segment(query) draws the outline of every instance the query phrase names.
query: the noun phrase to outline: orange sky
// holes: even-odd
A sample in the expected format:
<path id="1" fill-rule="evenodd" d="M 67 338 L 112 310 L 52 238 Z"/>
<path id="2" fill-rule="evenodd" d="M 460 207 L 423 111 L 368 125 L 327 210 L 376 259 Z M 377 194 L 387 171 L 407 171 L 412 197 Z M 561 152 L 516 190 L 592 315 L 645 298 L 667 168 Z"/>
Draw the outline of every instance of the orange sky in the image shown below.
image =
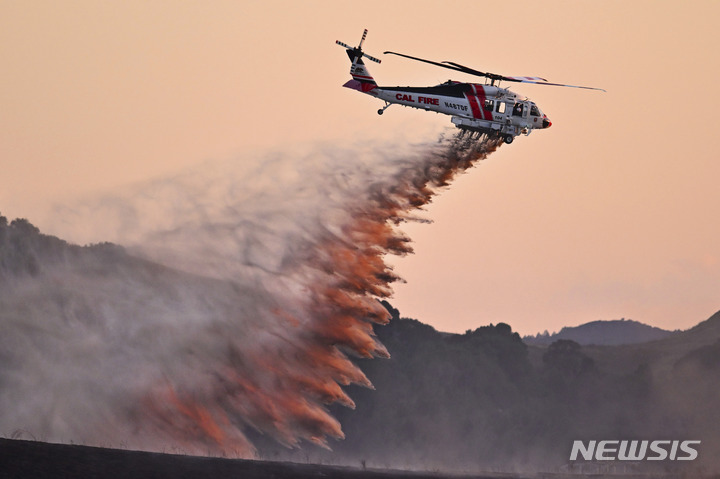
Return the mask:
<path id="1" fill-rule="evenodd" d="M 630 318 L 666 328 L 686 328 L 720 310 L 720 200 L 717 127 L 720 102 L 717 88 L 720 2 L 435 2 L 414 0 L 405 2 L 257 1 L 0 2 L 0 172 L 0 213 L 10 217 L 27 217 L 41 228 L 51 207 L 82 195 L 107 192 L 136 181 L 167 175 L 209 159 L 227 159 L 249 149 L 263 151 L 300 144 L 432 139 L 449 124 L 450 118 L 395 106 L 378 118 L 379 101 L 340 87 L 349 78 L 347 58 L 335 39 L 356 45 L 364 27 L 371 31 L 364 47 L 373 56 L 392 50 L 511 75 L 538 75 L 553 81 L 606 88 L 608 93 L 527 85 L 513 88 L 535 100 L 554 122 L 551 129 L 520 138 L 500 150 L 438 197 L 425 215 L 436 222 L 404 227 L 415 241 L 416 255 L 392 262 L 408 284 L 398 286 L 394 303 L 403 313 L 450 332 L 504 320 L 524 334 L 600 319 Z M 434 85 L 450 78 L 468 81 L 469 77 L 395 57 L 384 57 L 382 65 L 368 65 L 380 84 Z M 52 232 L 73 240 L 73 230 Z"/>

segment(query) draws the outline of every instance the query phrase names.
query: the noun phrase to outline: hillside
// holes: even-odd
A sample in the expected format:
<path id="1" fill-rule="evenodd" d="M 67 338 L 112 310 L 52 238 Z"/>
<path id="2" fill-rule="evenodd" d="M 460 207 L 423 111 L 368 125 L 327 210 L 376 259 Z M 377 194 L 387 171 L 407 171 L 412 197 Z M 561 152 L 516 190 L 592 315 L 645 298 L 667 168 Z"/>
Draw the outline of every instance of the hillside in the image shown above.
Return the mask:
<path id="1" fill-rule="evenodd" d="M 559 332 L 551 334 L 539 334 L 535 336 L 526 336 L 522 338 L 526 344 L 538 346 L 547 346 L 558 340 L 571 340 L 583 345 L 614 346 L 628 344 L 637 344 L 662 339 L 676 333 L 641 323 L 637 321 L 621 319 L 607 321 L 599 320 L 572 327 L 563 327 Z"/>
<path id="2" fill-rule="evenodd" d="M 447 470 L 557 471 L 566 466 L 572 440 L 627 438 L 698 438 L 704 442 L 698 462 L 688 463 L 665 461 L 633 465 L 638 471 L 655 473 L 709 470 L 718 471 L 718 430 L 712 425 L 719 423 L 720 396 L 716 390 L 720 353 L 719 314 L 686 332 L 641 345 L 586 347 L 570 340 L 559 340 L 547 347 L 527 346 L 507 324 L 488 325 L 463 334 L 443 334 L 418 321 L 402 317 L 388 305 L 395 317 L 388 326 L 377 328 L 377 333 L 392 355 L 391 359 L 379 361 L 358 360 L 375 386 L 375 390 L 348 388 L 357 405 L 356 410 L 333 408 L 343 424 L 346 439 L 333 445 L 333 453 L 312 448 L 295 452 L 264 446 L 264 457 L 357 464 L 361 461 L 380 467 L 408 467 L 416 465 Z"/>
<path id="3" fill-rule="evenodd" d="M 25 220 L 7 221 L 0 216 L 0 435 L 10 435 L 19 428 L 44 441 L 132 447 L 138 449 L 161 450 L 169 445 L 197 453 L 226 448 L 233 451 L 250 449 L 242 435 L 242 427 L 229 426 L 221 442 L 214 424 L 202 424 L 218 395 L 213 388 L 228 391 L 220 376 L 209 371 L 226 368 L 228 362 L 235 361 L 234 370 L 248 380 L 258 368 L 250 366 L 251 360 L 241 356 L 264 331 L 249 336 L 252 321 L 260 321 L 264 312 L 256 305 L 263 292 L 234 282 L 191 274 L 127 254 L 123 248 L 112 244 L 77 246 L 44 234 Z"/>
<path id="4" fill-rule="evenodd" d="M 435 478 L 462 479 L 469 476 L 450 476 L 436 473 L 383 470 L 366 470 L 355 468 L 310 464 L 284 463 L 176 455 L 69 445 L 53 444 L 30 441 L 0 439 L 0 479 L 18 479 L 22 478 L 47 479 L 59 477 L 85 479 L 133 479 L 156 478 L 188 479 L 221 478 L 266 479 L 311 479 L 321 477 L 328 477 L 336 479 L 428 479 Z M 474 479 L 492 479 L 497 476 L 473 476 Z"/>

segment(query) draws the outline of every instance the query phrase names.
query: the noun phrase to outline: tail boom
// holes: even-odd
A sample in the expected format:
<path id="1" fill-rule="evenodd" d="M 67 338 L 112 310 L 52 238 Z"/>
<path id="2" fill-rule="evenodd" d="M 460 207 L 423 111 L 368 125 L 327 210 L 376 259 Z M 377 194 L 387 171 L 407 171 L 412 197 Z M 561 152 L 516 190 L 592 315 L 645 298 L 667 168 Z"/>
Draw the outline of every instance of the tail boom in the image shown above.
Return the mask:
<path id="1" fill-rule="evenodd" d="M 362 46 L 367 34 L 367 29 L 365 29 L 362 38 L 358 47 L 352 47 L 340 41 L 336 41 L 337 44 L 345 48 L 349 58 L 352 63 L 350 71 L 352 79 L 342 86 L 366 93 L 370 92 L 378 86 L 374 79 L 366 68 L 363 57 L 380 64 L 380 60 L 366 54 L 362 50 Z"/>

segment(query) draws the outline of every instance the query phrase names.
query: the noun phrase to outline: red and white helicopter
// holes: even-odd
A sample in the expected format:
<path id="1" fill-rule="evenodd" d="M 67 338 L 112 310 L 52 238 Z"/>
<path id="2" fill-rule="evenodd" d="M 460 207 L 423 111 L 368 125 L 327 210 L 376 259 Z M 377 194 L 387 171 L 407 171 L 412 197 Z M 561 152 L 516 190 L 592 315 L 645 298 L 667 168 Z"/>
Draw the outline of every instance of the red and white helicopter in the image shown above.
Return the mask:
<path id="1" fill-rule="evenodd" d="M 534 102 L 500 86 L 500 81 L 529 83 L 606 91 L 598 88 L 551 83 L 541 77 L 527 77 L 507 76 L 479 71 L 453 62 L 436 62 L 398 53 L 386 51 L 385 54 L 391 54 L 427 63 L 456 71 L 486 78 L 485 84 L 459 82 L 450 80 L 437 86 L 425 87 L 382 87 L 377 84 L 366 68 L 363 58 L 379 63 L 382 61 L 363 52 L 362 46 L 367 34 L 366 28 L 359 45 L 354 48 L 340 41 L 335 42 L 345 48 L 352 63 L 350 73 L 353 79 L 342 85 L 385 101 L 385 106 L 377 111 L 381 115 L 392 103 L 450 115 L 452 123 L 461 129 L 502 138 L 505 143 L 511 143 L 515 137 L 521 134 L 529 135 L 533 129 L 544 129 L 550 127 L 552 123 Z"/>

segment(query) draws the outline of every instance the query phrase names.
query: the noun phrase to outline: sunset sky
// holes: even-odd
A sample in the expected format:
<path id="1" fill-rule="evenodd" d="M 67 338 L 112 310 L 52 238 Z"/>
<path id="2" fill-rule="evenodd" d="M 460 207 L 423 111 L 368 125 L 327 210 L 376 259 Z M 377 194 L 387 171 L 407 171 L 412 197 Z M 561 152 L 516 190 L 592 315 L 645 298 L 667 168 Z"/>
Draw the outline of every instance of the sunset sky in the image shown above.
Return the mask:
<path id="1" fill-rule="evenodd" d="M 667 329 L 688 328 L 720 309 L 720 133 L 720 54 L 720 2 L 568 1 L 524 2 L 438 1 L 244 1 L 0 2 L 0 213 L 11 218 L 26 217 L 44 231 L 83 243 L 71 229 L 53 230 L 48 216 L 56 205 L 112 191 L 140 181 L 170 176 L 207 160 L 229 160 L 242 153 L 359 142 L 398 144 L 433 140 L 450 125 L 450 117 L 394 106 L 379 118 L 380 101 L 341 87 L 348 78 L 349 60 L 335 39 L 356 46 L 365 27 L 370 30 L 364 49 L 384 62 L 367 65 L 380 85 L 434 85 L 449 79 L 471 81 L 471 77 L 381 53 L 388 49 L 438 61 L 450 60 L 482 70 L 512 75 L 542 76 L 552 82 L 601 87 L 608 93 L 533 85 L 512 86 L 535 101 L 554 124 L 504 146 L 438 196 L 424 215 L 435 223 L 402 226 L 414 241 L 416 255 L 390 261 L 407 283 L 397 286 L 393 304 L 403 313 L 446 331 L 462 331 L 502 320 L 524 335 L 600 319 L 630 318 Z"/>

